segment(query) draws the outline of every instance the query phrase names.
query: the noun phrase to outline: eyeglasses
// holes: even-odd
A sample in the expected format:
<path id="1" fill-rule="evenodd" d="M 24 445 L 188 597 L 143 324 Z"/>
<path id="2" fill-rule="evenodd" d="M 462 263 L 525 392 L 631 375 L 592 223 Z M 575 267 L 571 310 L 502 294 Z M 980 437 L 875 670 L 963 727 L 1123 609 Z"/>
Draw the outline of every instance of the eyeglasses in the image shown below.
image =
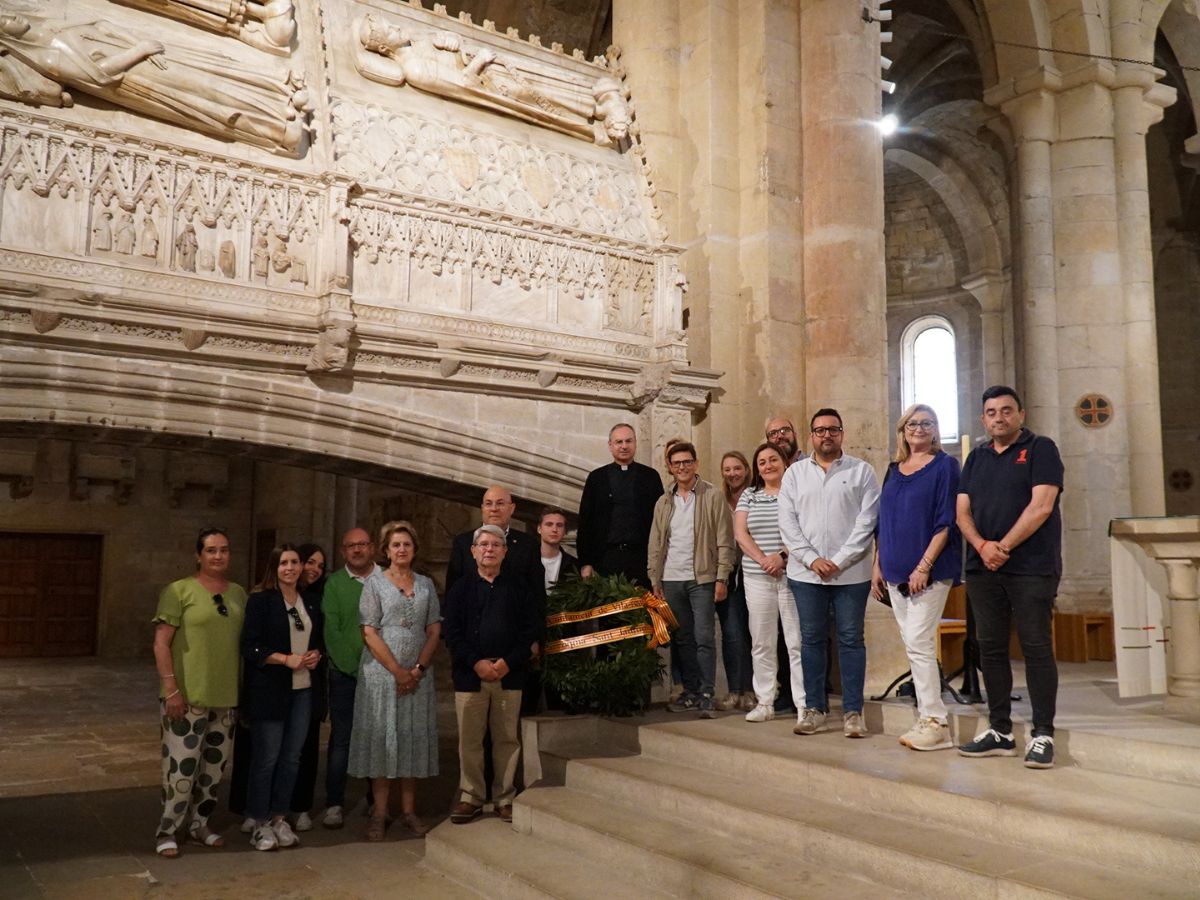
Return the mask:
<path id="1" fill-rule="evenodd" d="M 794 431 L 793 427 L 789 425 L 770 430 L 766 432 L 766 436 L 769 441 L 773 440 L 785 435 L 794 435 Z"/>
<path id="2" fill-rule="evenodd" d="M 497 542 L 481 542 L 476 543 L 474 546 L 486 550 L 499 550 L 504 548 L 505 544 Z"/>
<path id="3" fill-rule="evenodd" d="M 224 617 L 228 617 L 229 612 L 224 602 L 224 597 L 220 594 L 213 594 L 212 598 L 215 604 L 218 614 Z"/>
<path id="4" fill-rule="evenodd" d="M 827 436 L 825 435 L 835 436 L 843 433 L 844 429 L 842 426 L 821 426 L 812 428 L 812 434 L 819 436 Z"/>
<path id="5" fill-rule="evenodd" d="M 370 548 L 371 544 L 369 541 L 358 541 L 360 542 L 348 543 L 343 544 L 343 550 L 357 550 Z"/>
<path id="6" fill-rule="evenodd" d="M 921 420 L 917 421 L 910 421 L 905 423 L 904 427 L 906 431 L 914 432 L 920 430 L 928 432 L 933 430 L 935 426 L 934 422 L 930 420 Z"/>
<path id="7" fill-rule="evenodd" d="M 297 631 L 303 632 L 305 629 L 304 623 L 297 608 L 293 607 L 289 607 L 287 610 L 293 621 L 294 626 Z"/>
<path id="8" fill-rule="evenodd" d="M 670 468 L 685 468 L 696 465 L 696 459 L 688 459 L 686 460 L 674 460 L 669 463 Z"/>

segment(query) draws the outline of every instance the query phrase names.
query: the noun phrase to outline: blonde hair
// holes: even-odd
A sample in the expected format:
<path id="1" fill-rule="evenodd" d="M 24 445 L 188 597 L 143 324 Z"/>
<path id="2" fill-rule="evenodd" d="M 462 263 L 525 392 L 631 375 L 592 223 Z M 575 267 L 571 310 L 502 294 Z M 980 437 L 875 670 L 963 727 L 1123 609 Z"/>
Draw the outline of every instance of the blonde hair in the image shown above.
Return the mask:
<path id="1" fill-rule="evenodd" d="M 896 428 L 897 437 L 895 459 L 897 463 L 902 463 L 910 457 L 911 453 L 907 440 L 905 429 L 906 425 L 918 411 L 927 414 L 933 423 L 931 450 L 936 453 L 942 450 L 940 435 L 940 427 L 936 413 L 929 405 L 917 403 L 910 406 L 903 412 L 898 421 Z"/>
<path id="2" fill-rule="evenodd" d="M 414 553 L 419 547 L 419 541 L 415 527 L 408 520 L 394 520 L 386 523 L 381 527 L 378 546 L 386 560 L 388 547 L 391 537 L 398 532 L 403 532 L 411 538 L 414 546 Z"/>

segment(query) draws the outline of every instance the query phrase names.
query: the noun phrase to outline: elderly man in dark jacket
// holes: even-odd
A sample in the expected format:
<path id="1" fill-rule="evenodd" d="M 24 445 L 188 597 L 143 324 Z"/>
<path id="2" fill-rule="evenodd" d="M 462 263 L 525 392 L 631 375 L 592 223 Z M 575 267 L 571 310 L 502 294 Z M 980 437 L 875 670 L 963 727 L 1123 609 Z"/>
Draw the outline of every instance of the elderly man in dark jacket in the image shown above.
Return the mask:
<path id="1" fill-rule="evenodd" d="M 463 575 L 447 592 L 442 631 L 451 654 L 460 755 L 460 797 L 450 816 L 454 824 L 468 823 L 480 815 L 487 796 L 484 769 L 484 735 L 490 729 L 495 778 L 492 800 L 500 819 L 511 822 L 519 748 L 518 719 L 532 645 L 539 635 L 540 606 L 525 580 L 500 570 L 507 549 L 503 530 L 496 525 L 483 525 L 473 533 L 472 551 L 477 571 Z"/>

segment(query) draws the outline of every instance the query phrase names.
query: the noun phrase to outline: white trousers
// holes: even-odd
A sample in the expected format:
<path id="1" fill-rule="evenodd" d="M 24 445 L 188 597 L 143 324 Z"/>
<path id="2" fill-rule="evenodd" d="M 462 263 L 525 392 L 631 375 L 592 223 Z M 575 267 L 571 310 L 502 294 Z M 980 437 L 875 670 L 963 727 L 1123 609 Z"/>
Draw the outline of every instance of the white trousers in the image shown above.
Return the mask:
<path id="1" fill-rule="evenodd" d="M 801 711 L 805 708 L 805 697 L 801 659 L 801 635 L 798 611 L 785 577 L 773 578 L 764 574 L 746 572 L 743 577 L 747 605 L 753 670 L 753 687 L 759 704 L 772 705 L 776 697 L 778 624 L 781 620 L 790 666 L 790 677 L 793 701 L 797 709 Z"/>
<path id="2" fill-rule="evenodd" d="M 887 587 L 893 610 L 908 657 L 917 700 L 919 718 L 935 718 L 943 723 L 947 722 L 947 710 L 942 698 L 936 646 L 938 628 L 951 586 L 951 580 L 930 582 L 929 587 L 914 597 L 905 597 L 899 593 L 895 584 L 888 583 Z"/>

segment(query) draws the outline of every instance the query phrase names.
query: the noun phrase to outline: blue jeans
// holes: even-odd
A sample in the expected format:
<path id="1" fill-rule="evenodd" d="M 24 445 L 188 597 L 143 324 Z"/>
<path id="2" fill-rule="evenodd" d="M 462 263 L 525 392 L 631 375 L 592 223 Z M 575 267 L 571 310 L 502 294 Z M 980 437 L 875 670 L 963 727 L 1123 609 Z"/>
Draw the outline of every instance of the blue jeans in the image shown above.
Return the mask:
<path id="1" fill-rule="evenodd" d="M 862 712 L 866 657 L 864 635 L 864 620 L 870 582 L 835 585 L 799 582 L 789 578 L 788 582 L 797 606 L 802 638 L 801 657 L 807 707 L 828 713 L 828 696 L 826 691 L 828 627 L 830 609 L 832 609 L 836 628 L 841 679 L 843 712 Z"/>
<path id="2" fill-rule="evenodd" d="M 713 696 L 715 680 L 715 634 L 714 583 L 700 584 L 694 581 L 663 581 L 663 593 L 680 627 L 672 635 L 671 644 L 675 647 L 680 667 L 685 694 Z"/>
<path id="3" fill-rule="evenodd" d="M 715 604 L 715 610 L 721 626 L 722 644 L 722 657 L 729 693 L 753 693 L 748 614 L 742 578 L 731 579 L 729 592 L 726 600 Z"/>
<path id="4" fill-rule="evenodd" d="M 330 729 L 327 752 L 326 769 L 326 806 L 345 806 L 345 793 L 351 736 L 354 718 L 354 708 L 357 679 L 341 672 L 331 665 L 329 671 L 329 707 Z"/>
<path id="5" fill-rule="evenodd" d="M 301 752 L 307 734 L 311 714 L 312 688 L 291 691 L 290 704 L 286 719 L 271 721 L 252 720 L 253 751 L 246 807 L 246 814 L 260 822 L 288 814 L 299 766 Z"/>

